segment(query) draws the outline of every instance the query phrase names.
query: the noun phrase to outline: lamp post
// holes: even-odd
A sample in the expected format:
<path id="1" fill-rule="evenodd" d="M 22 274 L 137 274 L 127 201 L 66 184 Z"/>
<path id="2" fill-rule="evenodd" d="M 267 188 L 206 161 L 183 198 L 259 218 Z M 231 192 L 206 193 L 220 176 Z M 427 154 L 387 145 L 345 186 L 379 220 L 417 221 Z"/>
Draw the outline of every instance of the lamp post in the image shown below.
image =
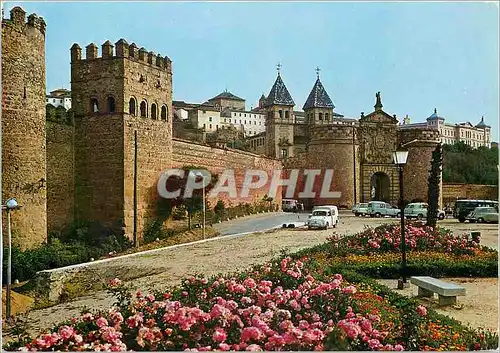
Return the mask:
<path id="1" fill-rule="evenodd" d="M 11 218 L 10 214 L 12 210 L 15 210 L 21 208 L 16 199 L 10 197 L 3 206 L 2 204 L 2 209 L 5 209 L 7 213 L 7 220 L 8 242 L 8 254 L 7 277 L 7 285 L 6 308 L 6 317 L 7 319 L 11 317 L 11 298 L 12 268 L 12 246 L 11 223 Z"/>
<path id="2" fill-rule="evenodd" d="M 202 204 L 203 216 L 203 226 L 202 231 L 204 241 L 206 237 L 205 233 L 206 215 L 205 195 L 205 176 L 203 173 L 199 172 L 198 172 L 194 174 L 197 177 L 201 177 L 202 179 L 202 200 L 203 206 Z"/>
<path id="3" fill-rule="evenodd" d="M 406 247 L 404 213 L 404 205 L 403 172 L 403 168 L 407 161 L 408 151 L 401 144 L 393 154 L 394 163 L 399 167 L 400 198 L 400 205 L 401 227 L 401 245 L 402 259 L 401 278 L 398 282 L 398 289 L 403 289 L 407 283 L 406 272 Z"/>

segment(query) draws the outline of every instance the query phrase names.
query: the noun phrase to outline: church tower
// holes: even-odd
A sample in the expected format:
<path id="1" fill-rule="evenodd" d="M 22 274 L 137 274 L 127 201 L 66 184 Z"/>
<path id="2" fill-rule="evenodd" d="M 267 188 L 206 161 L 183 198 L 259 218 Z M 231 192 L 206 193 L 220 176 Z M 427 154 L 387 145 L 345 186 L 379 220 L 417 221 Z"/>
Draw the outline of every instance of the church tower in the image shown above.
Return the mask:
<path id="1" fill-rule="evenodd" d="M 333 103 L 325 89 L 322 84 L 320 80 L 319 73 L 319 68 L 316 69 L 317 75 L 317 79 L 303 107 L 303 109 L 306 114 L 307 121 L 309 126 L 314 125 L 319 125 L 332 123 L 331 122 L 334 115 L 333 110 L 335 107 Z"/>
<path id="2" fill-rule="evenodd" d="M 266 100 L 265 106 L 266 112 L 266 130 L 267 154 L 271 157 L 281 159 L 285 159 L 294 155 L 293 144 L 294 146 L 294 125 L 295 119 L 293 109 L 295 104 L 282 79 L 280 73 L 281 64 L 278 64 L 278 74 L 275 82 Z"/>

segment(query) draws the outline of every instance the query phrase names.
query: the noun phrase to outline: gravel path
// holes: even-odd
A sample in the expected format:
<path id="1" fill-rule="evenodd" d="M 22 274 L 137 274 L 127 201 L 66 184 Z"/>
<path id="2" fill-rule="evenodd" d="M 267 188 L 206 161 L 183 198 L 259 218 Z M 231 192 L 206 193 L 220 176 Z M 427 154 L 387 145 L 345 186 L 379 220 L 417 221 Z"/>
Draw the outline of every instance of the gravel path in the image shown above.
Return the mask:
<path id="1" fill-rule="evenodd" d="M 358 218 L 351 216 L 343 215 L 337 228 L 333 230 L 314 231 L 286 229 L 270 233 L 253 234 L 227 239 L 221 238 L 213 241 L 176 248 L 163 250 L 153 253 L 135 256 L 124 259 L 120 262 L 110 262 L 102 264 L 98 269 L 99 273 L 104 276 L 111 273 L 124 273 L 122 278 L 141 277 L 125 282 L 144 291 L 178 284 L 182 278 L 195 273 L 203 273 L 208 276 L 245 269 L 255 264 L 261 264 L 280 254 L 280 250 L 295 251 L 322 243 L 335 232 L 342 234 L 352 234 L 362 230 L 367 225 L 374 226 L 391 220 L 389 219 Z M 88 296 L 79 298 L 70 302 L 44 309 L 34 310 L 27 314 L 27 328 L 29 332 L 35 334 L 48 327 L 78 314 L 83 307 L 95 309 L 102 309 L 109 308 L 113 303 L 113 299 L 104 290 Z M 497 244 L 497 239 L 492 234 L 496 236 L 497 228 L 492 226 L 484 234 L 484 238 L 489 244 L 484 245 Z M 458 227 L 464 228 L 469 227 L 452 220 L 446 220 L 444 226 L 451 228 Z M 131 272 L 138 272 L 137 276 Z"/>

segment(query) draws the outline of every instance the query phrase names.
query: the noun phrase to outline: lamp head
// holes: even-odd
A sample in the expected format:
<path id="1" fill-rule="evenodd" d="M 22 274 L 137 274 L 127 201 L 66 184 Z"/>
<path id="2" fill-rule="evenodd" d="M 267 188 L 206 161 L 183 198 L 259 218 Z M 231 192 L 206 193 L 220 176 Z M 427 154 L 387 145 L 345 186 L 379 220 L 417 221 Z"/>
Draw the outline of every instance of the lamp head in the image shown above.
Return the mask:
<path id="1" fill-rule="evenodd" d="M 18 204 L 17 200 L 13 198 L 9 198 L 6 202 L 5 205 L 9 210 L 12 209 L 18 208 L 19 205 Z"/>
<path id="2" fill-rule="evenodd" d="M 393 154 L 393 162 L 397 165 L 401 165 L 399 166 L 406 164 L 408 155 L 408 150 L 400 145 Z"/>

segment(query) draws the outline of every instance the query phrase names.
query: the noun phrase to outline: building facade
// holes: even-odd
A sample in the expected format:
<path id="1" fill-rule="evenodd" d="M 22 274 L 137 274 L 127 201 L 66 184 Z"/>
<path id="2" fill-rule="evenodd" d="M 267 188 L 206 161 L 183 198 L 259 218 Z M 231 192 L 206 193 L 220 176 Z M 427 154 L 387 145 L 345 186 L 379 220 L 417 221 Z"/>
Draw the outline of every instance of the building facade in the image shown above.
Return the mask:
<path id="1" fill-rule="evenodd" d="M 237 128 L 243 132 L 245 136 L 253 136 L 261 133 L 266 130 L 265 121 L 265 114 L 260 113 L 253 111 L 237 110 L 226 108 L 221 113 L 221 121 L 226 125 L 231 125 Z"/>
<path id="2" fill-rule="evenodd" d="M 60 89 L 52 91 L 46 97 L 46 104 L 50 104 L 56 108 L 60 106 L 64 107 L 67 110 L 71 109 L 71 91 L 64 89 Z"/>
<path id="3" fill-rule="evenodd" d="M 210 105 L 200 105 L 188 111 L 188 120 L 192 126 L 198 129 L 203 129 L 207 132 L 214 132 L 221 128 L 223 123 L 221 118 L 220 109 L 214 107 Z"/>
<path id="4" fill-rule="evenodd" d="M 406 201 L 427 200 L 427 178 L 433 151 L 440 142 L 439 130 L 426 127 L 402 130 L 397 117 L 384 112 L 380 93 L 376 94 L 375 110 L 367 115 L 361 114 L 360 119 L 348 118 L 334 111 L 335 107 L 318 75 L 317 79 L 303 107 L 303 114 L 293 110 L 295 104 L 279 72 L 265 103 L 267 117 L 265 138 L 266 154 L 271 157 L 281 159 L 288 174 L 298 170 L 299 176 L 299 183 L 291 195 L 285 187 L 283 196 L 299 199 L 307 207 L 322 204 L 335 204 L 345 207 L 349 207 L 358 202 L 381 200 L 395 205 L 399 204 L 399 175 L 398 168 L 393 161 L 393 153 L 400 144 L 408 144 L 410 162 L 404 168 L 406 181 L 404 191 Z M 315 177 L 312 186 L 314 197 L 300 197 L 308 182 L 306 175 L 315 169 L 319 174 Z M 325 186 L 330 193 L 321 193 Z"/>
<path id="5" fill-rule="evenodd" d="M 433 114 L 428 117 L 425 123 L 410 123 L 410 121 L 407 117 L 403 122 L 402 129 L 429 128 L 434 129 L 439 131 L 441 143 L 446 144 L 453 144 L 460 141 L 474 148 L 483 146 L 488 148 L 491 147 L 491 127 L 485 124 L 483 116 L 479 123 L 475 125 L 469 122 L 457 123 L 446 123 L 444 117 L 438 115 L 437 109 L 434 109 Z"/>

